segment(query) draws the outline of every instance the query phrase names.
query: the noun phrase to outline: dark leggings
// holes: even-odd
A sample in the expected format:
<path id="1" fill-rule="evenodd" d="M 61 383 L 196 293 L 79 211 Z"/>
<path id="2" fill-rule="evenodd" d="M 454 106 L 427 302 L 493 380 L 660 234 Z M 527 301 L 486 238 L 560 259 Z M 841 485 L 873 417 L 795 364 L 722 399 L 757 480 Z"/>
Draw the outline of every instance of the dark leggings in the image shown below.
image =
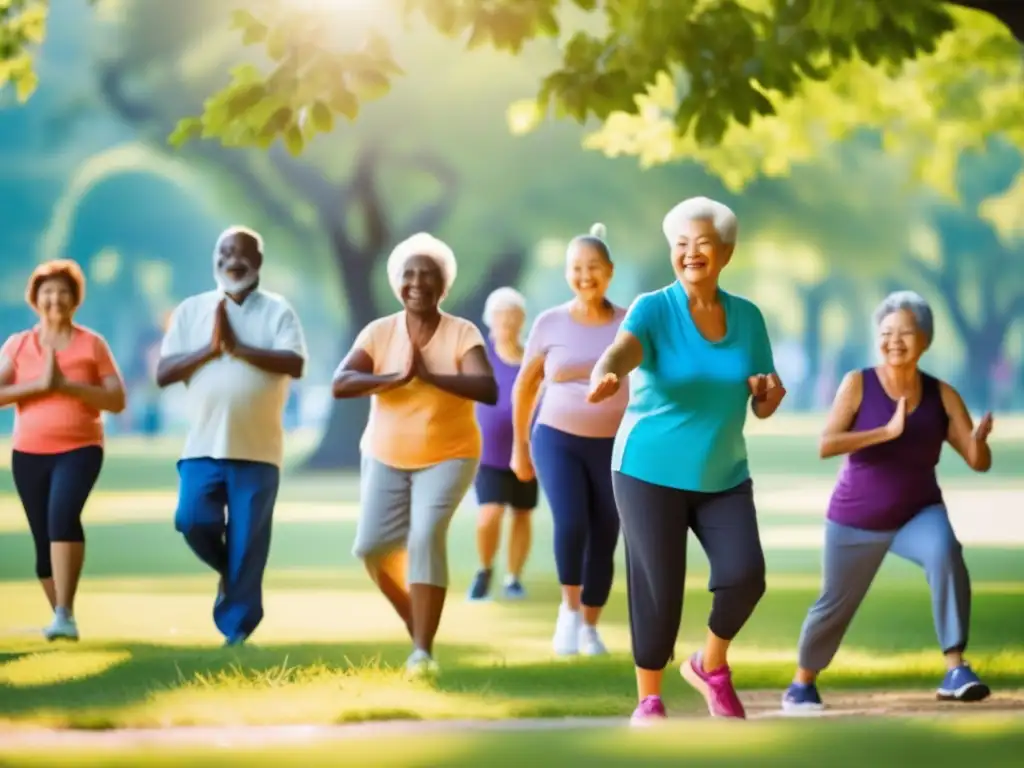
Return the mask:
<path id="1" fill-rule="evenodd" d="M 103 461 L 103 449 L 99 446 L 89 446 L 56 454 L 36 454 L 12 451 L 12 473 L 16 489 L 26 514 L 36 550 L 36 573 L 39 579 L 52 578 L 50 547 L 51 542 L 84 542 L 85 538 L 81 520 L 83 509 L 99 475 Z"/>
<path id="2" fill-rule="evenodd" d="M 613 580 L 615 550 L 618 542 L 619 524 L 611 478 L 611 457 L 614 438 L 595 438 L 576 436 L 545 425 L 536 425 L 532 438 L 532 453 L 540 482 L 552 511 L 554 522 L 555 559 L 560 583 L 565 586 L 582 586 L 581 603 L 590 607 L 603 607 L 608 600 Z"/>
<path id="3" fill-rule="evenodd" d="M 615 471 L 613 480 L 626 548 L 627 586 L 633 654 L 636 666 L 648 670 L 662 670 L 671 659 L 680 626 L 686 574 L 688 529 L 693 529 L 710 563 L 709 590 L 714 594 L 708 627 L 716 636 L 729 641 L 735 637 L 751 615 L 765 590 L 765 563 L 758 530 L 751 480 L 719 493 L 692 492 L 654 485 Z"/>

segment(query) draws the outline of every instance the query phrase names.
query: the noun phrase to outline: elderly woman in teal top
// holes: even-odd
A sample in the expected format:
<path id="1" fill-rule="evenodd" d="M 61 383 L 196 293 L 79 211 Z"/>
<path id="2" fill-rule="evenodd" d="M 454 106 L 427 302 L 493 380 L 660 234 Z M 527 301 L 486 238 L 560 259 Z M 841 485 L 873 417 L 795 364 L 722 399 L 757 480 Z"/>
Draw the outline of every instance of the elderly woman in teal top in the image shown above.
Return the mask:
<path id="1" fill-rule="evenodd" d="M 705 697 L 711 716 L 741 718 L 746 714 L 733 686 L 726 655 L 728 647 L 752 613 L 765 590 L 765 564 L 759 536 L 743 431 L 748 408 L 760 419 L 773 415 L 786 393 L 775 371 L 770 343 L 762 313 L 753 303 L 719 288 L 719 275 L 732 258 L 737 232 L 737 218 L 727 206 L 703 197 L 682 201 L 666 215 L 663 224 L 677 281 L 661 290 L 639 296 L 631 306 L 615 340 L 594 367 L 588 399 L 597 403 L 615 393 L 630 373 L 630 401 L 615 440 L 612 468 L 614 490 L 626 547 L 629 614 L 639 699 L 632 721 L 640 726 L 666 717 L 661 692 L 663 671 L 672 658 L 682 615 L 688 531 L 692 529 L 710 561 L 713 601 L 705 647 L 682 664 L 681 675 Z"/>

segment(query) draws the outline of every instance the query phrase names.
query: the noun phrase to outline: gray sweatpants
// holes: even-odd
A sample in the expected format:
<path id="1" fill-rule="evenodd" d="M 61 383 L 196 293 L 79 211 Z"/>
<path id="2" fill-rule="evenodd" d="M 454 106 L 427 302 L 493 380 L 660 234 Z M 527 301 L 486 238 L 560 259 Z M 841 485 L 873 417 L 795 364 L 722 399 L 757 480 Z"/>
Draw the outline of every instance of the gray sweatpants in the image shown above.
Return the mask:
<path id="1" fill-rule="evenodd" d="M 964 650 L 968 640 L 971 594 L 969 575 L 962 554 L 962 548 L 950 524 L 946 508 L 940 504 L 925 508 L 897 531 L 869 531 L 826 522 L 822 592 L 808 614 L 800 635 L 798 657 L 800 667 L 812 671 L 824 670 L 830 664 L 852 619 L 863 600 L 888 551 L 923 567 L 931 592 L 934 626 L 943 652 Z"/>
<path id="2" fill-rule="evenodd" d="M 360 513 L 353 550 L 355 556 L 365 559 L 403 549 L 408 551 L 407 583 L 448 586 L 447 536 L 450 520 L 472 483 L 478 463 L 476 459 L 454 459 L 421 469 L 409 470 L 397 469 L 365 456 L 361 460 Z"/>

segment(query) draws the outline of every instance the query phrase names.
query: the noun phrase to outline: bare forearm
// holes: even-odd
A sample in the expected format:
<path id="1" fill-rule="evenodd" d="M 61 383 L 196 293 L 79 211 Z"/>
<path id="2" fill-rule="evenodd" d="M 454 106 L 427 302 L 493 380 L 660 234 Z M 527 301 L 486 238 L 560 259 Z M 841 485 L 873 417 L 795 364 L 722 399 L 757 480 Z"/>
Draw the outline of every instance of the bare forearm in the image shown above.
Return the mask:
<path id="1" fill-rule="evenodd" d="M 37 396 L 42 393 L 39 386 L 36 382 L 23 382 L 0 387 L 0 408 L 15 405 L 23 401 Z"/>
<path id="2" fill-rule="evenodd" d="M 159 360 L 156 375 L 156 382 L 159 388 L 164 388 L 179 383 L 188 381 L 198 369 L 215 358 L 218 352 L 210 348 L 204 348 L 191 353 L 163 357 Z"/>
<path id="3" fill-rule="evenodd" d="M 426 382 L 448 393 L 470 400 L 488 405 L 495 405 L 498 400 L 498 388 L 495 378 L 491 375 L 478 375 L 457 374 L 453 375 L 430 375 Z"/>
<path id="4" fill-rule="evenodd" d="M 515 443 L 523 443 L 528 441 L 531 422 L 538 403 L 541 381 L 530 381 L 517 382 L 512 394 L 512 404 L 513 438 Z"/>
<path id="5" fill-rule="evenodd" d="M 619 380 L 623 380 L 642 363 L 642 349 L 637 341 L 630 344 L 624 344 L 618 341 L 608 347 L 593 367 L 590 377 L 591 382 L 597 382 L 611 374 L 616 376 Z"/>
<path id="6" fill-rule="evenodd" d="M 892 439 L 886 427 L 880 427 L 871 430 L 852 432 L 843 432 L 823 435 L 820 442 L 820 458 L 827 458 L 850 453 L 875 445 L 886 442 Z"/>
<path id="7" fill-rule="evenodd" d="M 60 386 L 59 391 L 75 398 L 94 409 L 118 414 L 124 410 L 126 403 L 125 391 L 121 388 L 113 389 L 107 387 L 69 382 L 65 382 Z"/>
<path id="8" fill-rule="evenodd" d="M 271 350 L 261 349 L 239 345 L 234 351 L 234 355 L 240 359 L 267 373 L 289 376 L 298 379 L 302 377 L 305 362 L 303 357 L 291 351 Z"/>
<path id="9" fill-rule="evenodd" d="M 332 384 L 332 394 L 335 399 L 349 399 L 374 395 L 396 388 L 402 384 L 400 374 L 375 375 L 356 371 L 342 371 L 335 378 Z"/>
<path id="10" fill-rule="evenodd" d="M 968 453 L 968 465 L 975 471 L 983 473 L 990 470 L 992 463 L 992 456 L 990 447 L 987 442 L 982 442 L 972 439 Z"/>

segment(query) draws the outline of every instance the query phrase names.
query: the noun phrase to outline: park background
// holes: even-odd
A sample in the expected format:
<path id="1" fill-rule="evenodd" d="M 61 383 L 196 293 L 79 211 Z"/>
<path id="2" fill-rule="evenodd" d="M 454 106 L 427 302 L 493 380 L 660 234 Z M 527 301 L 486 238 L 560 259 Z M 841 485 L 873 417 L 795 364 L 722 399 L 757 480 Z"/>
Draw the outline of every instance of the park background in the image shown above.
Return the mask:
<path id="1" fill-rule="evenodd" d="M 539 508 L 525 604 L 466 605 L 462 595 L 475 567 L 473 499 L 458 511 L 450 537 L 455 581 L 437 645 L 446 674 L 437 688 L 410 687 L 391 671 L 407 654 L 400 628 L 349 553 L 357 507 L 356 462 L 366 403 L 331 403 L 329 378 L 353 336 L 370 319 L 397 309 L 382 267 L 390 246 L 416 230 L 429 230 L 454 246 L 461 269 L 445 309 L 480 322 L 484 299 L 496 286 L 513 285 L 526 295 L 530 316 L 570 297 L 562 275 L 566 242 L 598 220 L 606 224 L 617 267 L 610 297 L 621 304 L 672 279 L 660 225 L 664 212 L 685 196 L 706 195 L 730 204 L 740 216 L 740 244 L 722 282 L 762 306 L 788 396 L 777 418 L 749 428 L 751 458 L 769 564 L 769 594 L 734 650 L 737 676 L 756 710 L 768 710 L 790 674 L 799 626 L 817 591 L 823 510 L 838 463 L 817 460 L 816 436 L 841 374 L 873 361 L 872 307 L 891 289 L 916 289 L 933 304 L 937 336 L 923 366 L 958 387 L 975 415 L 995 410 L 994 468 L 975 477 L 948 448 L 940 467 L 951 515 L 965 546 L 976 589 L 971 659 L 1012 705 L 1024 680 L 1024 263 L 1022 148 L 996 135 L 961 153 L 947 176 L 915 172 L 913 152 L 867 130 L 809 150 L 800 135 L 766 144 L 765 172 L 737 178 L 698 158 L 651 164 L 594 148 L 630 144 L 615 127 L 549 121 L 529 132 L 510 130 L 508 105 L 531 94 L 553 55 L 541 45 L 517 57 L 484 51 L 468 54 L 424 27 L 394 32 L 407 73 L 388 96 L 293 157 L 282 148 L 246 151 L 198 141 L 173 150 L 165 139 L 181 116 L 196 113 L 238 52 L 219 4 L 200 0 L 103 2 L 98 12 L 82 0 L 62 0 L 36 63 L 42 85 L 24 106 L 4 95 L 0 127 L 0 338 L 33 322 L 23 297 L 26 277 L 40 260 L 70 256 L 85 268 L 90 287 L 78 321 L 106 335 L 129 383 L 129 409 L 111 420 L 107 467 L 87 512 L 89 552 L 77 610 L 85 641 L 74 650 L 46 648 L 31 635 L 48 617 L 32 572 L 31 543 L 2 453 L 0 466 L 0 719 L 70 726 L 152 725 L 629 714 L 632 694 L 623 578 L 618 578 L 604 627 L 612 658 L 576 664 L 554 664 L 547 651 L 557 603 L 548 512 Z M 267 616 L 250 649 L 220 651 L 209 616 L 215 584 L 174 533 L 175 460 L 183 435 L 180 391 L 158 392 L 151 381 L 163 325 L 178 301 L 212 286 L 211 252 L 218 233 L 231 223 L 254 227 L 266 237 L 263 287 L 282 294 L 301 312 L 311 361 L 288 406 L 288 460 L 268 574 Z M 923 576 L 909 564 L 888 561 L 825 685 L 825 695 L 870 690 L 896 706 L 922 707 L 942 674 Z M 709 601 L 704 557 L 695 549 L 680 649 L 687 650 L 701 637 Z M 679 683 L 668 690 L 670 709 L 698 712 L 695 698 Z M 0 411 L 0 432 L 10 432 L 12 412 Z"/>

